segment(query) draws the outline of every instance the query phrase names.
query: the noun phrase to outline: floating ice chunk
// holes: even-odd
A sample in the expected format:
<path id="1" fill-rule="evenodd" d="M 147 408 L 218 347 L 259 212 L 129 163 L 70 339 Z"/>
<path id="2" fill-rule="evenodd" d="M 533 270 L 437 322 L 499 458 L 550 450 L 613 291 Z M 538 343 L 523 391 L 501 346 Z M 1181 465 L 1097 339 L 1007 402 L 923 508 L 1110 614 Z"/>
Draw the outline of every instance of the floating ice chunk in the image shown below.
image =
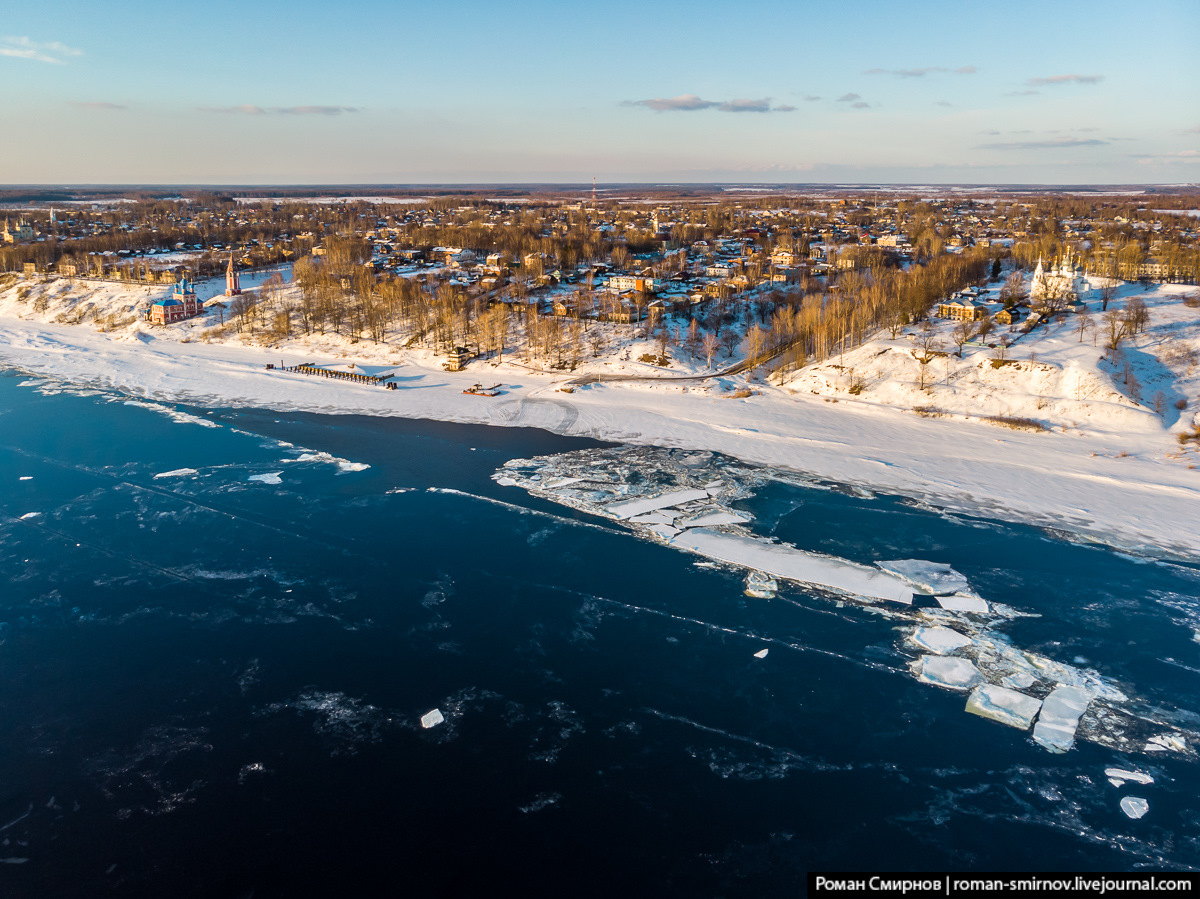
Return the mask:
<path id="1" fill-rule="evenodd" d="M 192 468 L 182 468 L 179 469 L 158 473 L 153 476 L 156 479 L 164 478 L 189 476 L 198 474 L 197 470 Z"/>
<path id="2" fill-rule="evenodd" d="M 1003 685 L 1019 690 L 1027 688 L 1031 686 L 1037 682 L 1037 678 L 1026 672 L 1020 671 L 1005 676 L 1002 680 Z"/>
<path id="3" fill-rule="evenodd" d="M 1160 734 L 1150 738 L 1145 747 L 1145 751 L 1152 752 L 1173 751 L 1182 753 L 1187 751 L 1187 745 L 1185 740 L 1180 736 L 1173 734 Z"/>
<path id="4" fill-rule="evenodd" d="M 769 575 L 758 571 L 751 571 L 747 578 L 747 583 L 744 593 L 752 597 L 769 599 L 774 597 L 777 593 L 778 587 L 777 581 Z"/>
<path id="5" fill-rule="evenodd" d="M 972 643 L 971 639 L 952 629 L 940 626 L 928 627 L 922 626 L 917 628 L 909 637 L 911 643 L 934 654 L 948 654 Z"/>
<path id="6" fill-rule="evenodd" d="M 281 476 L 282 472 L 269 472 L 249 476 L 248 480 L 260 482 L 269 485 L 278 485 L 282 483 Z"/>
<path id="7" fill-rule="evenodd" d="M 27 520 L 39 517 L 43 514 L 35 511 L 22 514 L 20 517 L 21 520 Z"/>
<path id="8" fill-rule="evenodd" d="M 34 476 L 20 476 L 19 479 L 21 481 L 25 481 L 32 480 Z"/>
<path id="9" fill-rule="evenodd" d="M 1149 802 L 1143 798 L 1132 796 L 1126 796 L 1120 800 L 1120 808 L 1131 819 L 1139 819 L 1145 815 L 1149 810 Z"/>
<path id="10" fill-rule="evenodd" d="M 1092 698 L 1091 694 L 1081 688 L 1072 686 L 1058 686 L 1045 699 L 1033 733 L 1033 739 L 1049 751 L 1056 753 L 1065 753 L 1072 748 L 1078 723 Z"/>
<path id="11" fill-rule="evenodd" d="M 436 708 L 422 716 L 420 720 L 421 726 L 425 729 L 429 729 L 441 724 L 445 720 L 443 714 Z"/>
<path id="12" fill-rule="evenodd" d="M 951 611 L 957 611 L 981 613 L 987 613 L 989 609 L 988 602 L 973 594 L 956 593 L 948 596 L 937 596 L 936 600 L 942 608 Z"/>
<path id="13" fill-rule="evenodd" d="M 585 479 L 578 477 L 562 477 L 550 481 L 542 485 L 542 489 L 552 490 L 566 486 L 581 482 Z"/>
<path id="14" fill-rule="evenodd" d="M 774 544 L 752 537 L 724 533 L 702 528 L 692 528 L 671 539 L 671 545 L 683 550 L 790 580 L 816 585 L 867 598 L 881 599 L 911 604 L 913 593 L 905 582 L 896 576 L 846 560 L 802 551 L 785 544 Z"/>
<path id="15" fill-rule="evenodd" d="M 1154 780 L 1152 776 L 1141 772 L 1118 768 L 1111 767 L 1105 769 L 1105 774 L 1114 787 L 1119 787 L 1123 786 L 1125 782 L 1130 781 L 1143 785 L 1153 784 Z"/>
<path id="16" fill-rule="evenodd" d="M 338 460 L 338 466 L 340 471 L 345 472 L 352 472 L 363 471 L 371 467 L 368 463 L 355 462 L 344 460 Z"/>
<path id="17" fill-rule="evenodd" d="M 762 659 L 766 658 L 769 652 L 769 648 L 765 648 L 753 654 L 755 658 Z"/>
<path id="18" fill-rule="evenodd" d="M 962 658 L 933 655 L 924 655 L 916 663 L 917 677 L 921 681 L 950 689 L 964 691 L 970 690 L 984 681 L 982 675 L 973 663 Z"/>
<path id="19" fill-rule="evenodd" d="M 518 486 L 518 482 L 514 478 L 503 476 L 494 478 L 494 479 L 498 485 L 507 487 Z"/>
<path id="20" fill-rule="evenodd" d="M 705 490 L 697 489 L 685 489 L 670 492 L 650 497 L 643 497 L 618 503 L 614 503 L 604 507 L 603 511 L 615 519 L 628 519 L 649 512 L 678 505 L 700 499 L 707 499 L 708 495 Z"/>
<path id="21" fill-rule="evenodd" d="M 933 594 L 948 594 L 960 592 L 970 592 L 970 585 L 967 579 L 948 564 L 914 559 L 875 562 L 876 566 L 883 570 L 899 575 L 915 585 Z"/>
<path id="22" fill-rule="evenodd" d="M 1024 730 L 1028 729 L 1042 704 L 1037 698 L 998 685 L 982 685 L 973 690 L 966 704 L 966 711 L 1014 727 Z"/>

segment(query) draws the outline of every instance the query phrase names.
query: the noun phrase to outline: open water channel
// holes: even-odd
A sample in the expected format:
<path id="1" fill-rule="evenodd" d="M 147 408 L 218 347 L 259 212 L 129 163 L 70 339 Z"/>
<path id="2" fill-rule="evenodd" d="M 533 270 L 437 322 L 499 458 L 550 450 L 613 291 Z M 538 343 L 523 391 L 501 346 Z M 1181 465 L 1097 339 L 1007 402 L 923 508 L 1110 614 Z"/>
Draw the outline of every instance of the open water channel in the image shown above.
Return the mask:
<path id="1" fill-rule="evenodd" d="M 746 596 L 746 571 L 663 544 L 621 521 L 492 479 L 508 462 L 611 447 L 543 432 L 392 419 L 187 407 L 68 387 L 10 370 L 0 375 L 0 895 L 11 896 L 207 896 L 481 894 L 510 884 L 531 895 L 796 895 L 808 870 L 1129 869 L 1200 866 L 1200 766 L 1195 757 L 1200 701 L 1200 571 L 1188 564 L 1130 556 L 1028 527 L 946 514 L 908 500 L 790 478 L 765 477 L 732 503 L 756 536 L 857 563 L 910 558 L 952 565 L 991 606 L 1013 611 L 987 632 L 1120 691 L 1119 718 L 1084 720 L 1071 751 L 1052 754 L 1025 730 L 964 712 L 966 693 L 920 682 L 912 666 L 924 652 L 909 640 L 922 610 L 893 610 L 781 579 L 773 598 Z M 1135 820 L 1119 807 L 1123 797 L 1144 799 L 1150 810 Z M 1114 784 L 1110 767 L 1153 779 Z M 1147 752 L 1147 737 L 1161 731 L 1175 741 Z M 420 718 L 436 708 L 444 720 L 426 729 Z"/>

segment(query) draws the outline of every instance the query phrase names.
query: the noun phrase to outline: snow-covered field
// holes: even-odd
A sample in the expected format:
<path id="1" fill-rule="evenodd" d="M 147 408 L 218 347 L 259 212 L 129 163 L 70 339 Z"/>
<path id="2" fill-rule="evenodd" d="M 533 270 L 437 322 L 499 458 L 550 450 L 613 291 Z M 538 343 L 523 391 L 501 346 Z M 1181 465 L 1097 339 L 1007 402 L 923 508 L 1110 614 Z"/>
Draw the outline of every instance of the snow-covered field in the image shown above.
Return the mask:
<path id="1" fill-rule="evenodd" d="M 991 367 L 993 351 L 967 346 L 962 357 L 942 356 L 930 363 L 937 382 L 924 391 L 914 383 L 913 339 L 882 335 L 844 357 L 802 370 L 777 385 L 737 378 L 674 382 L 607 382 L 563 391 L 566 381 L 589 369 L 629 373 L 656 370 L 634 360 L 651 346 L 628 341 L 572 374 L 531 371 L 517 361 L 475 362 L 463 373 L 447 373 L 432 353 L 327 336 L 270 347 L 244 345 L 232 330 L 214 340 L 202 320 L 161 329 L 126 319 L 164 289 L 53 280 L 15 283 L 0 291 L 0 356 L 6 363 L 81 385 L 100 385 L 154 400 L 412 417 L 508 426 L 529 426 L 629 443 L 716 450 L 744 460 L 926 500 L 942 508 L 1030 522 L 1133 549 L 1200 558 L 1200 454 L 1195 443 L 1181 445 L 1176 435 L 1193 427 L 1200 402 L 1200 374 L 1185 350 L 1200 350 L 1200 311 L 1178 299 L 1198 288 L 1162 284 L 1145 293 L 1136 285 L 1124 286 L 1118 306 L 1134 293 L 1144 298 L 1152 314 L 1147 332 L 1126 342 L 1125 356 L 1141 387 L 1136 401 L 1116 368 L 1103 362 L 1090 332 L 1080 341 L 1074 318 L 1022 337 L 1008 353 L 1009 364 Z M 399 390 L 266 370 L 267 362 L 344 364 L 354 360 L 366 374 L 396 370 Z M 999 427 L 984 416 L 1034 419 L 1045 431 Z M 478 381 L 504 383 L 500 397 L 463 395 L 462 390 Z M 91 306 L 84 325 L 58 323 Z M 749 385 L 753 395 L 736 399 L 732 392 Z M 850 394 L 854 377 L 864 382 L 860 393 Z M 703 367 L 695 363 L 675 366 L 680 373 Z"/>

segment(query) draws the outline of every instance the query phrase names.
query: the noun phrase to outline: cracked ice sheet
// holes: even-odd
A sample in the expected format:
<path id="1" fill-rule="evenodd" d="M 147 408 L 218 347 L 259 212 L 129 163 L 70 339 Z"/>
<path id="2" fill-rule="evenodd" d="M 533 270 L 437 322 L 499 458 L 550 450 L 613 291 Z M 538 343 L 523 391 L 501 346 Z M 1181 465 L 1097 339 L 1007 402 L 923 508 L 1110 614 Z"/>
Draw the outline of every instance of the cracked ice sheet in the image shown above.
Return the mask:
<path id="1" fill-rule="evenodd" d="M 970 713 L 991 719 L 1010 726 L 1025 730 L 1029 728 L 1043 701 L 1036 698 L 1005 687 L 993 685 L 984 685 L 975 688 L 968 699 L 965 710 Z"/>
<path id="2" fill-rule="evenodd" d="M 790 580 L 836 590 L 840 592 L 871 599 L 879 599 L 911 604 L 913 595 L 906 583 L 898 577 L 848 561 L 802 551 L 788 545 L 768 543 L 759 539 L 694 527 L 671 539 L 670 545 L 683 550 Z"/>
<path id="3" fill-rule="evenodd" d="M 1053 690 L 1045 699 L 1036 725 L 1033 732 L 1034 740 L 1048 750 L 1055 753 L 1065 753 L 1073 747 L 1077 727 L 1080 720 L 1092 698 L 1091 694 L 1077 687 L 1069 686 L 1060 686 Z"/>
<path id="4" fill-rule="evenodd" d="M 701 489 L 684 489 L 650 497 L 641 497 L 637 499 L 608 505 L 602 508 L 601 512 L 617 519 L 628 519 L 636 516 L 700 499 L 709 499 L 708 491 Z"/>
<path id="5" fill-rule="evenodd" d="M 685 528 L 696 527 L 713 527 L 723 525 L 741 525 L 746 523 L 750 520 L 750 516 L 737 512 L 722 509 L 705 512 L 694 517 L 682 519 L 676 523 L 680 526 Z"/>

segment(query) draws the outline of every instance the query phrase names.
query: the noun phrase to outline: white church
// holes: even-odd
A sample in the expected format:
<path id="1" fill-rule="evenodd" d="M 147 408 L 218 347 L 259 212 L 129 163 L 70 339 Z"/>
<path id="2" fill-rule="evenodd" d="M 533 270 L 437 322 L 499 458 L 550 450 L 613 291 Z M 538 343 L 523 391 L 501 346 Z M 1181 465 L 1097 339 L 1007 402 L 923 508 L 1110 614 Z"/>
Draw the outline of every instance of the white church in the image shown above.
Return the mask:
<path id="1" fill-rule="evenodd" d="M 1057 298 L 1072 302 L 1078 299 L 1081 285 L 1081 277 L 1078 269 L 1068 253 L 1057 268 L 1045 269 L 1040 257 L 1030 285 L 1030 299 L 1035 302 Z"/>

